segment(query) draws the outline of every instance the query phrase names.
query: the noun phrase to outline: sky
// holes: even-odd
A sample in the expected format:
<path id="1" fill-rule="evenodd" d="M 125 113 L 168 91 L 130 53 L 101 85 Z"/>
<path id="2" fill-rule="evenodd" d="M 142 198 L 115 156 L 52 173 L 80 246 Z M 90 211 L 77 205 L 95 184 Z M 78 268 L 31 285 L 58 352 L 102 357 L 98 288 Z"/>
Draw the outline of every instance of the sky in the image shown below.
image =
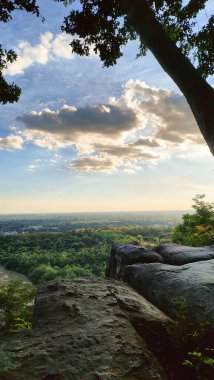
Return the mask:
<path id="1" fill-rule="evenodd" d="M 61 32 L 60 27 L 68 10 L 50 0 L 37 2 L 45 19 L 44 23 L 33 15 L 18 11 L 11 22 L 0 25 L 1 43 L 7 48 L 13 48 L 18 54 L 18 59 L 8 66 L 5 76 L 8 82 L 14 82 L 22 88 L 22 93 L 19 103 L 0 105 L 0 174 L 1 178 L 0 195 L 0 213 L 82 212 L 99 211 L 189 210 L 195 195 L 205 193 L 207 201 L 213 201 L 214 175 L 213 158 L 200 133 L 184 97 L 171 79 L 163 70 L 151 53 L 144 57 L 136 59 L 138 48 L 137 41 L 128 43 L 116 65 L 110 68 L 104 68 L 99 58 L 92 52 L 89 57 L 80 57 L 72 53 L 69 44 L 72 37 Z M 214 84 L 213 78 L 207 78 L 210 84 Z M 206 13 L 211 11 L 210 4 Z M 204 12 L 201 17 L 208 17 Z"/>

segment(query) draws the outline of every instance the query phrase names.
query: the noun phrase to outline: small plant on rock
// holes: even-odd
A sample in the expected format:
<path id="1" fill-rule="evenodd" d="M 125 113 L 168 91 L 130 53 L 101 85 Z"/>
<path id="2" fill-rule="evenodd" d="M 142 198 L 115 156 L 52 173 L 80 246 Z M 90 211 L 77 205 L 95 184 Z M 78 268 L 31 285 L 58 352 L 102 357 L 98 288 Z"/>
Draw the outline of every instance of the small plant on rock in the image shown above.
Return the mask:
<path id="1" fill-rule="evenodd" d="M 3 318 L 2 329 L 13 329 L 17 330 L 24 329 L 28 329 L 32 327 L 31 323 L 34 305 L 33 302 L 35 295 L 36 291 L 36 287 L 29 283 L 25 283 L 18 280 L 14 280 L 0 286 L 0 296 L 1 314 Z"/>
<path id="2" fill-rule="evenodd" d="M 197 323 L 191 320 L 188 304 L 184 297 L 179 297 L 172 300 L 174 318 L 178 321 L 178 336 L 179 334 L 178 348 L 180 352 L 181 362 L 184 369 L 184 375 L 187 379 L 202 380 L 210 380 L 214 378 L 214 346 L 213 348 L 214 326 L 210 323 Z"/>

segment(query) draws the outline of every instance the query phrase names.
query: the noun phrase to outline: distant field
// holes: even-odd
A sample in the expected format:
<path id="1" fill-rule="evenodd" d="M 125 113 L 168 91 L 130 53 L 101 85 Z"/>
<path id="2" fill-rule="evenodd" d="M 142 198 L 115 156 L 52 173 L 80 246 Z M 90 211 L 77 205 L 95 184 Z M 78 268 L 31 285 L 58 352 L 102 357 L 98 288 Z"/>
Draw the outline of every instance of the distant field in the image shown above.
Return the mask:
<path id="1" fill-rule="evenodd" d="M 79 213 L 57 214 L 40 214 L 0 215 L 0 233 L 14 233 L 26 231 L 59 231 L 67 231 L 74 228 L 96 228 L 114 226 L 154 226 L 158 227 L 163 226 L 174 226 L 180 222 L 183 214 L 190 211 L 178 211 L 173 211 L 129 212 L 119 212 Z"/>

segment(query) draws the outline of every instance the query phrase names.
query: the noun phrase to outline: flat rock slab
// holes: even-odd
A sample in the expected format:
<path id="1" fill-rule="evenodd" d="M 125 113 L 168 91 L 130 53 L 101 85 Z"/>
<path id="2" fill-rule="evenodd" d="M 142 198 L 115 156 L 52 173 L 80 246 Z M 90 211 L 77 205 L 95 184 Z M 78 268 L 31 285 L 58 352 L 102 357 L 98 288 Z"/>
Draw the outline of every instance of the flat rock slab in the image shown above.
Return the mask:
<path id="1" fill-rule="evenodd" d="M 125 267 L 123 273 L 122 280 L 126 282 L 157 307 L 170 316 L 173 316 L 173 305 L 174 301 L 183 298 L 187 304 L 190 318 L 194 321 L 199 322 L 214 322 L 214 260 L 208 260 L 185 264 L 187 265 L 178 266 L 154 263 L 152 264 L 136 264 Z"/>
<path id="2" fill-rule="evenodd" d="M 104 380 L 116 379 L 133 380 L 139 379 L 146 380 L 167 380 L 166 376 L 162 366 L 143 338 L 144 334 L 151 337 L 155 335 L 155 346 L 159 348 L 169 347 L 175 325 L 173 321 L 124 283 L 110 280 L 88 279 L 54 281 L 44 284 L 39 289 L 36 301 L 33 328 L 32 332 L 14 333 L 9 336 L 0 335 L 0 343 L 6 363 L 10 363 L 9 368 L 6 373 L 6 379 L 15 380 Z M 4 379 L 5 371 L 0 374 Z"/>
<path id="3" fill-rule="evenodd" d="M 137 263 L 146 263 L 163 262 L 162 257 L 158 253 L 148 249 L 141 245 L 125 244 L 112 245 L 109 261 L 105 272 L 106 276 L 115 279 L 120 279 L 125 266 Z"/>
<path id="4" fill-rule="evenodd" d="M 193 262 L 214 259 L 214 246 L 197 247 L 193 247 L 172 243 L 169 243 L 165 244 L 161 244 L 154 249 L 163 259 L 163 262 L 168 264 L 175 265 L 181 265 Z"/>

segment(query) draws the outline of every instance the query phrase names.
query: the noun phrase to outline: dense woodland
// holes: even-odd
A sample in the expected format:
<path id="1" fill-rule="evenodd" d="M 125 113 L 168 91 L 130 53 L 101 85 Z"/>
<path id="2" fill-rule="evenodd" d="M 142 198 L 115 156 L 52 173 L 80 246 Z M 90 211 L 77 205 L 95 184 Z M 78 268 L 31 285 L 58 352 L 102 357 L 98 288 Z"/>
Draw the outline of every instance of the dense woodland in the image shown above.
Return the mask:
<path id="1" fill-rule="evenodd" d="M 71 278 L 85 276 L 104 276 L 104 272 L 112 244 L 129 243 L 142 244 L 151 248 L 163 242 L 174 242 L 193 246 L 214 245 L 214 205 L 204 200 L 205 194 L 195 196 L 193 206 L 195 213 L 191 214 L 187 213 L 183 217 L 183 222 L 173 226 L 175 215 L 161 217 L 153 214 L 153 220 L 150 214 L 141 219 L 141 225 L 125 225 L 128 223 L 132 224 L 140 214 L 129 215 L 129 219 L 119 218 L 119 214 L 99 214 L 76 216 L 67 216 L 55 218 L 51 217 L 34 217 L 29 220 L 25 219 L 20 220 L 16 218 L 12 220 L 2 218 L 0 227 L 4 229 L 0 236 L 0 264 L 11 270 L 24 274 L 35 284 L 58 278 Z M 5 224 L 16 233 L 4 231 Z M 150 224 L 144 225 L 146 219 L 150 218 Z M 91 228 L 91 224 L 100 226 Z M 118 226 L 113 226 L 116 221 Z"/>
<path id="2" fill-rule="evenodd" d="M 9 269 L 25 274 L 32 282 L 36 284 L 59 277 L 70 278 L 82 276 L 103 276 L 111 245 L 118 243 L 140 243 L 151 246 L 160 242 L 170 240 L 172 235 L 172 227 L 113 227 L 109 228 L 87 228 L 75 229 L 65 232 L 36 232 L 22 233 L 12 236 L 0 235 L 0 264 L 5 266 Z"/>

